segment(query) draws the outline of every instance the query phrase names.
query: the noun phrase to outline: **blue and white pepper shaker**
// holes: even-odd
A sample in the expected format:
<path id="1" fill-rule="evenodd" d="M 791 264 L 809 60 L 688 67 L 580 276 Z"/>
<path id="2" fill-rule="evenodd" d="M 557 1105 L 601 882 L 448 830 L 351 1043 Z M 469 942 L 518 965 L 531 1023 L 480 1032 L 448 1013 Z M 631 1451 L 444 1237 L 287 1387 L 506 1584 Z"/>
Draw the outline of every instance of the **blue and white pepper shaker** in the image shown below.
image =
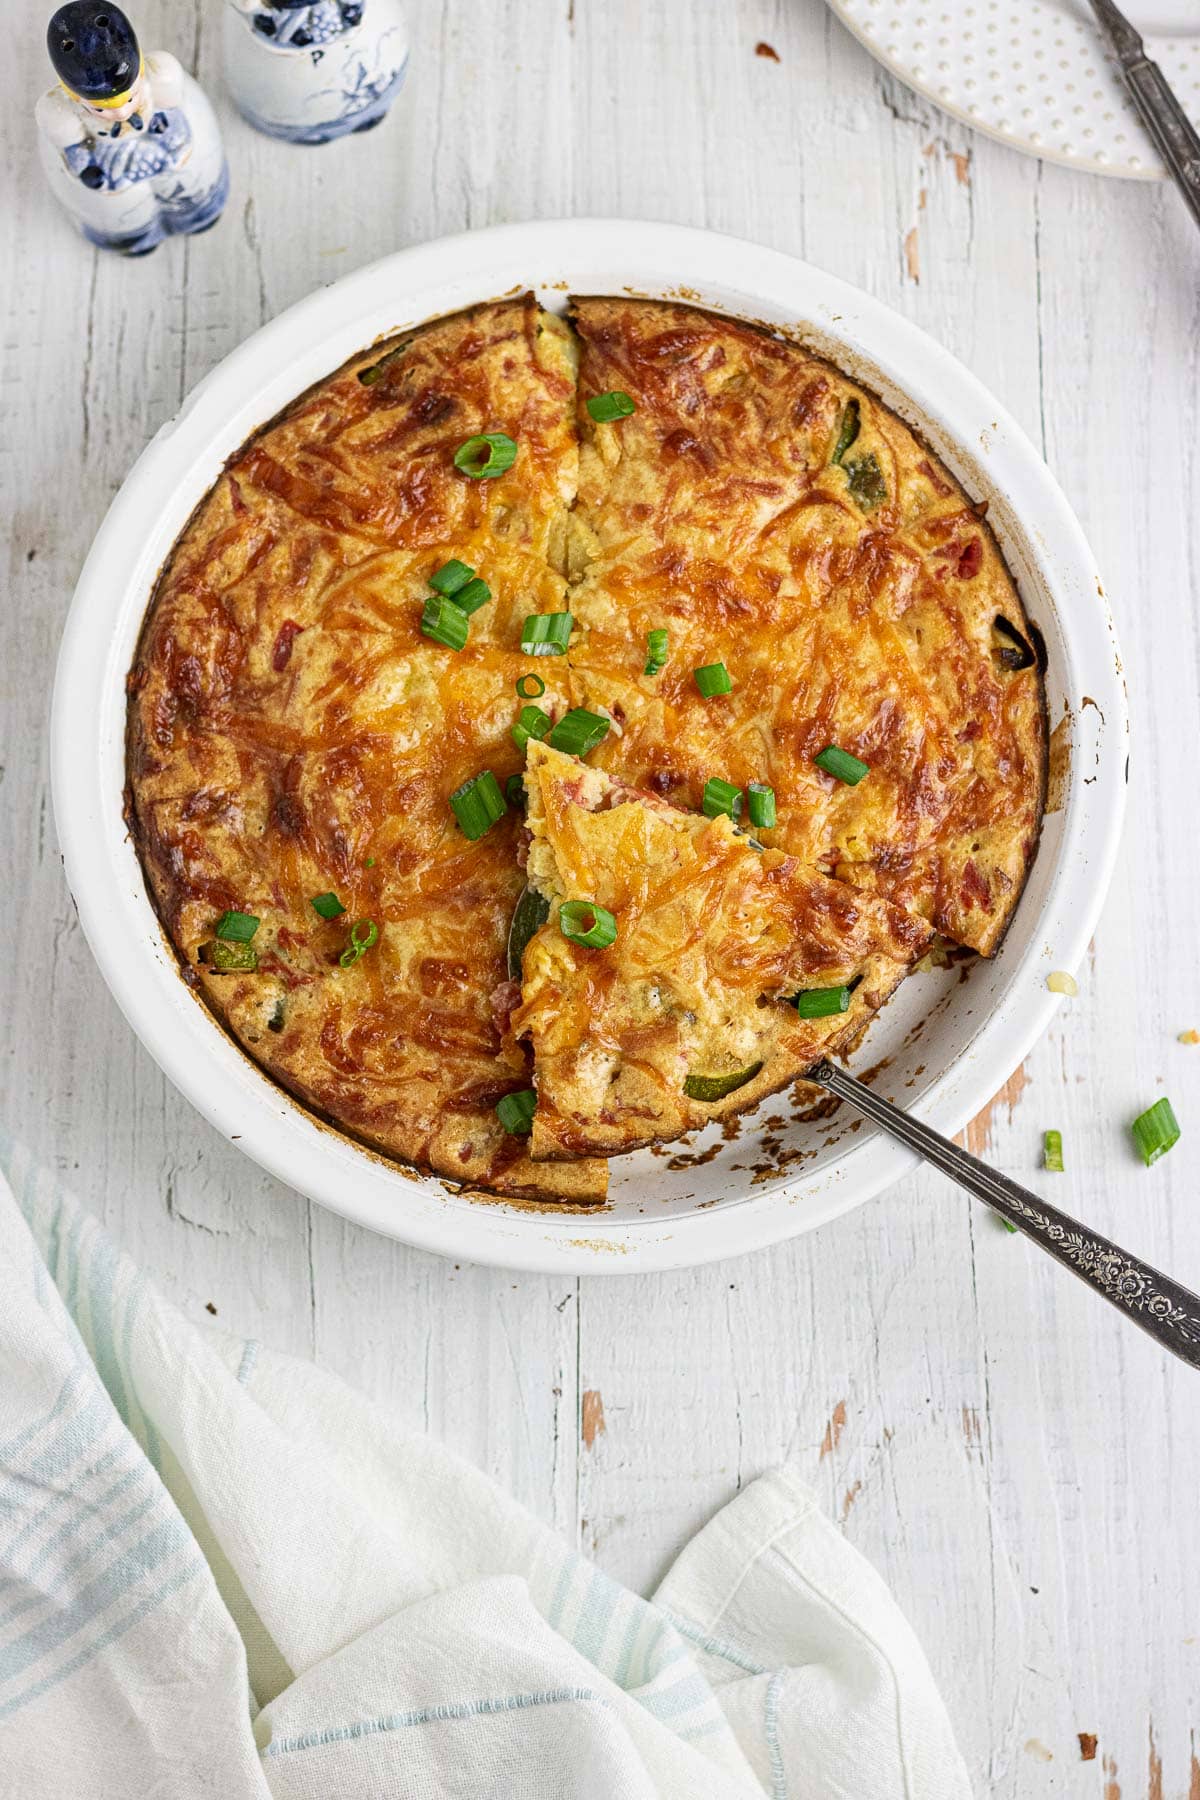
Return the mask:
<path id="1" fill-rule="evenodd" d="M 226 0 L 224 11 L 224 63 L 227 85 L 242 115 L 259 130 L 290 142 L 315 145 L 370 128 L 382 120 L 403 84 L 409 49 L 408 35 L 400 0 Z"/>
<path id="2" fill-rule="evenodd" d="M 60 84 L 38 99 L 36 117 L 42 162 L 53 192 L 89 242 L 136 257 L 154 249 L 167 235 L 202 232 L 218 220 L 228 196 L 229 177 L 219 127 L 206 96 L 170 53 L 158 52 L 143 56 L 134 30 L 124 13 L 108 0 L 74 0 L 55 11 L 46 34 L 49 56 Z"/>

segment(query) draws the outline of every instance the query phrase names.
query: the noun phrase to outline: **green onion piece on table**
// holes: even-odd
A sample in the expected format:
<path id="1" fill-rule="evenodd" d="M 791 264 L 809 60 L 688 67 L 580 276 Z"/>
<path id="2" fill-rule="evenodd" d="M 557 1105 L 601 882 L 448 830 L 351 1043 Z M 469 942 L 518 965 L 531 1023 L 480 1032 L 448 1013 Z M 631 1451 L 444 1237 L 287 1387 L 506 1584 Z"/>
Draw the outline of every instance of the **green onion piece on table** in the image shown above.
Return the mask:
<path id="1" fill-rule="evenodd" d="M 420 626 L 421 633 L 436 642 L 456 652 L 461 651 L 466 645 L 469 634 L 469 623 L 467 615 L 453 600 L 435 593 L 426 600 Z"/>
<path id="2" fill-rule="evenodd" d="M 438 592 L 447 597 L 453 597 L 475 577 L 475 570 L 458 559 L 451 559 L 440 567 L 430 578 L 430 585 Z"/>
<path id="3" fill-rule="evenodd" d="M 647 632 L 647 653 L 644 671 L 645 676 L 652 676 L 661 671 L 668 659 L 669 634 L 666 628 L 656 628 Z"/>
<path id="4" fill-rule="evenodd" d="M 732 691 L 732 682 L 723 661 L 694 669 L 694 678 L 701 695 L 707 698 L 726 694 Z"/>
<path id="5" fill-rule="evenodd" d="M 339 957 L 342 968 L 349 968 L 369 949 L 378 941 L 379 933 L 378 928 L 374 921 L 369 919 L 360 919 L 351 926 L 349 941 Z"/>
<path id="6" fill-rule="evenodd" d="M 519 697 L 524 700 L 534 700 L 541 697 L 546 692 L 546 684 L 537 674 L 530 672 L 519 677 L 515 684 L 516 691 Z"/>
<path id="7" fill-rule="evenodd" d="M 222 914 L 215 925 L 215 935 L 218 940 L 233 943 L 250 943 L 259 928 L 260 922 L 258 917 L 239 911 L 230 910 Z"/>
<path id="8" fill-rule="evenodd" d="M 558 920 L 561 933 L 574 943 L 593 948 L 605 948 L 615 941 L 617 934 L 617 924 L 613 914 L 597 904 L 586 901 L 567 901 L 560 906 Z"/>
<path id="9" fill-rule="evenodd" d="M 599 745 L 609 731 L 609 719 L 584 709 L 570 709 L 552 729 L 547 739 L 550 746 L 567 754 L 583 756 Z"/>
<path id="10" fill-rule="evenodd" d="M 1061 1132 L 1054 1130 L 1047 1130 L 1044 1134 L 1044 1169 L 1054 1172 L 1064 1172 L 1062 1137 Z"/>
<path id="11" fill-rule="evenodd" d="M 1164 1097 L 1136 1118 L 1131 1127 L 1136 1145 L 1146 1165 L 1151 1166 L 1178 1141 L 1181 1131 L 1169 1100 Z"/>
<path id="12" fill-rule="evenodd" d="M 635 403 L 627 393 L 621 390 L 612 390 L 590 397 L 587 401 L 587 409 L 590 416 L 595 422 L 609 422 L 632 415 L 636 410 Z"/>
<path id="13" fill-rule="evenodd" d="M 345 908 L 336 895 L 332 891 L 311 898 L 310 904 L 320 917 L 326 920 L 332 920 L 345 912 Z"/>
<path id="14" fill-rule="evenodd" d="M 217 939 L 206 947 L 209 964 L 216 972 L 252 972 L 258 969 L 258 954 L 248 942 L 228 941 Z"/>
<path id="15" fill-rule="evenodd" d="M 856 786 L 870 771 L 870 766 L 848 752 L 829 744 L 812 760 L 826 773 L 847 785 Z"/>
<path id="16" fill-rule="evenodd" d="M 517 750 L 523 753 L 530 738 L 543 739 L 551 727 L 552 722 L 550 717 L 542 708 L 531 704 L 523 707 L 510 731 Z"/>
<path id="17" fill-rule="evenodd" d="M 850 986 L 837 987 L 802 991 L 791 997 L 790 1001 L 801 1018 L 812 1019 L 842 1014 L 847 1011 L 850 1003 Z"/>
<path id="18" fill-rule="evenodd" d="M 752 826 L 763 828 L 771 828 L 775 826 L 777 817 L 775 793 L 772 787 L 766 783 L 750 782 L 747 786 L 747 802 L 749 821 Z"/>
<path id="19" fill-rule="evenodd" d="M 537 1102 L 536 1091 L 529 1089 L 505 1095 L 496 1105 L 495 1110 L 501 1124 L 510 1135 L 528 1135 L 531 1130 Z"/>
<path id="20" fill-rule="evenodd" d="M 472 479 L 490 479 L 505 473 L 516 461 L 517 445 L 512 438 L 503 433 L 486 433 L 473 436 L 460 445 L 453 458 L 454 466 Z"/>
<path id="21" fill-rule="evenodd" d="M 702 801 L 702 810 L 707 817 L 712 818 L 725 814 L 735 819 L 740 816 L 743 800 L 741 789 L 729 782 L 719 778 L 710 778 L 705 785 Z"/>
<path id="22" fill-rule="evenodd" d="M 449 803 L 465 836 L 473 841 L 481 837 L 497 822 L 504 817 L 508 809 L 498 783 L 491 771 L 482 771 L 459 786 L 449 797 Z"/>

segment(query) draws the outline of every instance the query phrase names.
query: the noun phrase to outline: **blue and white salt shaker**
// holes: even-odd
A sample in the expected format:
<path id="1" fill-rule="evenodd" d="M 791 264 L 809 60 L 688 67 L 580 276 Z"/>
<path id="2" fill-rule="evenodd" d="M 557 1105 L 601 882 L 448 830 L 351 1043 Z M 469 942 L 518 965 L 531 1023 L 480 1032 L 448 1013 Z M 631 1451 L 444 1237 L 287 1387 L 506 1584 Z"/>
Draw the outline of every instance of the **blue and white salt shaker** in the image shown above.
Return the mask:
<path id="1" fill-rule="evenodd" d="M 227 85 L 243 117 L 263 132 L 296 144 L 321 144 L 380 123 L 403 84 L 409 52 L 408 35 L 400 0 L 227 0 L 224 9 L 224 63 Z"/>
<path id="2" fill-rule="evenodd" d="M 91 243 L 137 256 L 152 250 L 168 235 L 202 232 L 218 220 L 228 196 L 228 170 L 217 120 L 204 93 L 170 53 L 158 52 L 143 56 L 134 30 L 125 14 L 108 0 L 74 0 L 55 11 L 47 32 L 48 52 L 60 84 L 39 98 L 36 117 L 42 163 L 54 194 Z"/>

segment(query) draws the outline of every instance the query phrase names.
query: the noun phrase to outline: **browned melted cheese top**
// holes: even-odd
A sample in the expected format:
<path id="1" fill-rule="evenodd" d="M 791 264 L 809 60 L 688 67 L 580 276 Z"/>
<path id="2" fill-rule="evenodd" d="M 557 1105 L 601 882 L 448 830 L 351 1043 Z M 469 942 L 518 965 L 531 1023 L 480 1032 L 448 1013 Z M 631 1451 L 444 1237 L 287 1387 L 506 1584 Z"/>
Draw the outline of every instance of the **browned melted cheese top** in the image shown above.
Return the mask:
<path id="1" fill-rule="evenodd" d="M 1013 585 L 979 510 L 896 417 L 836 370 L 763 333 L 684 308 L 621 300 L 584 300 L 575 310 L 584 345 L 581 394 L 626 389 L 638 411 L 616 425 L 592 425 L 584 409 L 579 509 L 596 535 L 585 578 L 571 605 L 586 634 L 571 650 L 580 701 L 609 708 L 623 728 L 597 752 L 601 764 L 686 805 L 698 806 L 707 777 L 770 782 L 778 798 L 779 830 L 768 840 L 841 877 L 892 895 L 951 937 L 987 953 L 998 943 L 1035 847 L 1043 803 L 1045 755 L 1040 674 L 1006 667 L 996 616 L 1030 633 Z M 831 743 L 870 765 L 871 777 L 849 788 L 816 768 L 812 758 Z M 708 701 L 697 691 L 693 669 L 720 660 L 729 668 L 733 693 Z M 646 632 L 668 628 L 671 661 L 657 678 L 642 678 Z M 856 500 L 850 474 L 871 457 L 883 482 L 884 499 L 866 508 Z M 839 463 L 833 460 L 849 402 L 858 405 L 861 429 Z"/>
<path id="2" fill-rule="evenodd" d="M 606 707 L 616 724 L 594 761 L 683 804 L 697 804 L 707 776 L 771 781 L 779 802 L 778 848 L 889 896 L 965 943 L 989 950 L 1012 910 L 1037 836 L 1044 760 L 1038 671 L 1006 671 L 995 658 L 993 615 L 1029 630 L 989 532 L 964 495 L 899 421 L 864 390 L 799 349 L 686 307 L 616 300 L 579 303 L 579 346 L 527 296 L 423 327 L 359 359 L 309 393 L 234 458 L 187 528 L 159 582 L 130 681 L 130 816 L 159 908 L 190 977 L 247 1051 L 318 1112 L 385 1151 L 495 1192 L 598 1197 L 604 1166 L 540 1168 L 494 1118 L 495 1099 L 530 1082 L 527 1054 L 513 1035 L 503 945 L 522 879 L 516 814 L 469 844 L 447 805 L 451 791 L 484 767 L 503 781 L 522 764 L 511 737 L 517 676 L 536 668 L 553 717 L 572 704 Z M 493 590 L 459 655 L 430 642 L 418 629 L 431 573 L 453 556 L 476 568 Z M 876 456 L 888 498 L 864 513 L 830 454 L 847 398 L 859 399 L 862 427 L 851 457 Z M 259 915 L 257 973 L 221 976 L 198 958 L 226 908 Z M 454 450 L 480 431 L 505 431 L 520 446 L 514 468 L 498 480 L 473 481 L 453 468 Z M 518 647 L 525 614 L 567 607 L 577 620 L 569 657 L 528 660 Z M 872 764 L 868 782 L 842 789 L 810 763 L 832 741 Z M 593 425 L 584 401 L 609 387 L 628 390 L 639 410 L 617 425 Z M 350 922 L 375 920 L 380 941 L 348 970 L 338 964 Z M 662 624 L 671 632 L 671 662 L 657 678 L 644 678 L 645 632 Z M 735 692 L 704 702 L 690 672 L 722 658 Z M 332 889 L 347 913 L 325 923 L 309 902 Z"/>
<path id="3" fill-rule="evenodd" d="M 929 939 L 925 921 L 848 884 L 823 876 L 779 850 L 755 850 L 726 815 L 713 819 L 672 808 L 540 744 L 529 746 L 530 877 L 551 902 L 551 914 L 525 951 L 522 999 L 512 1025 L 532 1042 L 538 1095 L 533 1154 L 613 1154 L 674 1136 L 796 1079 L 813 1061 L 859 1030 Z M 580 946 L 561 931 L 557 903 L 584 898 L 605 908 L 616 919 L 617 939 L 605 947 Z M 799 991 L 854 986 L 847 1010 L 816 1019 L 801 1018 L 787 1000 Z M 753 1070 L 725 1104 L 689 1099 L 684 1088 L 688 1076 L 721 1077 Z"/>

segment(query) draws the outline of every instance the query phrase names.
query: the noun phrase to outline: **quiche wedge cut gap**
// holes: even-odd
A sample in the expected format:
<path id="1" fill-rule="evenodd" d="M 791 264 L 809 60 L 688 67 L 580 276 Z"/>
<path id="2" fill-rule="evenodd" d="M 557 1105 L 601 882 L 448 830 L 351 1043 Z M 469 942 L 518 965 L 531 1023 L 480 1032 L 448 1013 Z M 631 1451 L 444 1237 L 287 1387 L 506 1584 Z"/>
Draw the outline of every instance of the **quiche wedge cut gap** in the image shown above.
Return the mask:
<path id="1" fill-rule="evenodd" d="M 534 1162 L 613 1155 L 672 1140 L 711 1121 L 750 1107 L 856 1036 L 929 943 L 929 925 L 882 899 L 825 876 L 780 851 L 756 847 L 726 815 L 710 818 L 680 809 L 535 740 L 527 746 L 527 881 L 548 905 L 547 917 L 523 949 L 521 998 L 510 1024 L 532 1048 L 537 1104 L 529 1147 Z"/>

